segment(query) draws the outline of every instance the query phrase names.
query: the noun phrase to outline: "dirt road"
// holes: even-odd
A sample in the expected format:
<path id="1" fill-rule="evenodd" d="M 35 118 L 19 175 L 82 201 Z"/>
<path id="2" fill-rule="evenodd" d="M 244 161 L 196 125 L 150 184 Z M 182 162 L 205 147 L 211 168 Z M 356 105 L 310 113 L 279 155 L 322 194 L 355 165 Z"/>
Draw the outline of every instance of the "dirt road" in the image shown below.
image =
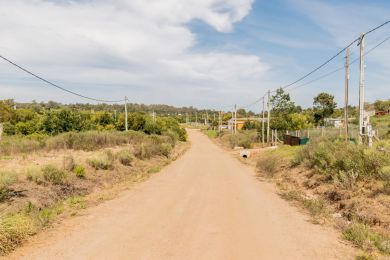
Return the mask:
<path id="1" fill-rule="evenodd" d="M 86 210 L 85 215 L 67 221 L 60 227 L 40 235 L 15 253 L 11 258 L 40 259 L 213 259 L 352 259 L 352 249 L 342 243 L 336 232 L 327 228 L 309 223 L 307 217 L 278 197 L 272 185 L 256 180 L 254 171 L 237 160 L 217 146 L 196 130 L 189 130 L 189 135 L 192 146 L 186 154 L 149 180 L 124 193 L 118 198 L 104 203 L 99 206 Z"/>

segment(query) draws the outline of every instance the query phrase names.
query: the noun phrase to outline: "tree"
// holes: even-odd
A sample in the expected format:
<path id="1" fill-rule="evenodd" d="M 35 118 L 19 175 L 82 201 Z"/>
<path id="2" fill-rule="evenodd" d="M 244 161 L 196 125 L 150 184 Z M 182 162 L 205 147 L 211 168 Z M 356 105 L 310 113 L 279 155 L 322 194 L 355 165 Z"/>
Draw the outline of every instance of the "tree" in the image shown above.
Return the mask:
<path id="1" fill-rule="evenodd" d="M 270 100 L 272 107 L 272 108 L 271 112 L 275 114 L 284 114 L 284 115 L 292 113 L 296 108 L 294 103 L 291 99 L 289 94 L 285 92 L 282 88 L 278 88 L 280 89 L 277 89 L 275 95 L 272 96 Z"/>
<path id="2" fill-rule="evenodd" d="M 314 110 L 314 119 L 316 124 L 324 125 L 324 119 L 331 116 L 334 112 L 335 109 L 337 105 L 335 101 L 334 100 L 334 96 L 330 94 L 322 92 L 315 97 L 314 98 L 313 106 Z"/>
<path id="3" fill-rule="evenodd" d="M 390 111 L 390 100 L 378 100 L 374 102 L 375 110 L 380 111 Z"/>
<path id="4" fill-rule="evenodd" d="M 298 130 L 307 129 L 310 125 L 307 116 L 303 114 L 298 113 L 294 113 L 289 115 L 290 123 L 290 129 L 293 130 Z"/>
<path id="5" fill-rule="evenodd" d="M 272 106 L 271 115 L 271 125 L 270 123 L 271 128 L 279 130 L 285 130 L 290 129 L 290 120 L 289 115 L 292 113 L 296 112 L 297 108 L 294 103 L 291 99 L 289 94 L 285 92 L 282 88 L 278 88 L 280 89 L 277 89 L 275 95 L 272 96 L 270 100 Z"/>

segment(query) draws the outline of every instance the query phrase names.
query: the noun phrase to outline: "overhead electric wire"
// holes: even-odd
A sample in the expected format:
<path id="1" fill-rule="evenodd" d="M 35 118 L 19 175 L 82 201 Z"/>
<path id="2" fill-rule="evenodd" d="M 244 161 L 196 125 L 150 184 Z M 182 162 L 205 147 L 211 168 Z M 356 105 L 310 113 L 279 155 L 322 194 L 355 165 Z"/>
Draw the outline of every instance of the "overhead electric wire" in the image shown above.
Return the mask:
<path id="1" fill-rule="evenodd" d="M 361 40 L 361 36 L 360 36 L 354 40 L 349 44 L 326 61 L 308 73 L 294 81 L 286 85 L 281 87 L 283 89 L 287 88 L 299 82 L 308 77 L 314 73 L 322 68 L 338 56 L 355 43 Z M 389 20 L 363 34 L 364 36 L 369 34 L 386 25 L 390 23 L 390 20 Z"/>
<path id="2" fill-rule="evenodd" d="M 297 86 L 288 90 L 289 92 L 296 89 L 310 84 L 321 79 L 331 75 L 335 73 L 344 69 L 346 67 L 344 66 L 336 69 L 311 81 L 308 82 Z M 387 41 L 390 40 L 390 36 L 387 36 L 386 38 L 377 44 L 366 52 L 365 53 L 363 56 L 365 57 L 366 56 L 371 52 Z M 358 60 L 359 62 L 360 57 L 356 58 L 349 63 L 350 65 L 356 63 Z"/>
<path id="3" fill-rule="evenodd" d="M 325 66 L 342 53 L 348 48 L 361 39 L 361 36 L 360 36 L 354 40 L 345 47 L 330 58 L 326 61 L 308 73 L 294 81 L 280 88 L 285 89 L 299 82 L 308 77 Z M 345 68 L 343 66 L 332 71 L 313 80 L 303 84 L 297 86 L 289 90 L 293 90 L 307 85 L 326 77 L 331 75 Z M 363 33 L 364 36 L 371 33 L 384 26 L 390 23 L 390 20 L 389 20 L 370 30 L 365 33 Z M 390 36 L 386 38 L 378 44 L 366 52 L 364 56 L 365 56 L 378 47 L 388 40 L 390 39 Z M 242 106 L 244 108 L 249 107 L 259 102 L 261 100 L 256 100 L 248 105 Z M 352 64 L 356 62 L 360 58 L 356 58 L 349 64 Z M 271 91 L 271 93 L 277 92 L 277 88 L 276 90 Z"/>
<path id="4" fill-rule="evenodd" d="M 116 103 L 123 102 L 126 100 L 106 100 L 89 97 L 75 92 L 62 87 L 50 81 L 43 78 L 19 65 L 12 61 L 8 59 L 1 55 L 0 54 L 0 58 L 14 66 L 23 71 L 40 80 L 48 84 L 61 90 L 80 97 L 94 101 L 110 103 Z"/>

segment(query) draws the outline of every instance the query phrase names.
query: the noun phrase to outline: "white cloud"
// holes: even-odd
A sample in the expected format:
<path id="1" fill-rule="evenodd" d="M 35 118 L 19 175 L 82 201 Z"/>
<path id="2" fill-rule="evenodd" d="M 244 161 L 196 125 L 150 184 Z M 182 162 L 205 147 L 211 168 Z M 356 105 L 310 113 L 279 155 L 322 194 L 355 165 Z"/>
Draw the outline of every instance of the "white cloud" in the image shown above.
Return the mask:
<path id="1" fill-rule="evenodd" d="M 269 67 L 256 56 L 236 54 L 227 52 L 195 53 L 191 50 L 197 43 L 196 35 L 188 29 L 187 24 L 194 20 L 201 20 L 219 32 L 230 32 L 233 28 L 234 23 L 241 21 L 250 11 L 253 0 L 117 0 L 113 1 L 95 0 L 76 1 L 68 0 L 16 0 L 12 1 L 0 0 L 0 33 L 2 37 L 0 48 L 2 54 L 43 75 L 58 82 L 77 82 L 87 85 L 78 91 L 94 96 L 109 98 L 110 94 L 94 92 L 91 83 L 108 84 L 115 87 L 111 94 L 132 91 L 128 86 L 141 86 L 143 90 L 132 93 L 137 102 L 172 102 L 167 95 L 172 90 L 180 89 L 183 93 L 176 98 L 190 99 L 185 93 L 193 93 L 200 89 L 209 89 L 209 95 L 215 94 L 222 85 L 228 92 L 238 90 L 238 85 L 243 81 L 249 89 L 254 86 L 259 79 Z M 34 96 L 15 92 L 13 97 L 25 100 L 47 98 L 42 94 Z M 192 96 L 193 103 L 206 106 L 210 97 Z M 11 77 L 21 77 L 17 74 L 5 64 L 0 63 L 0 73 L 12 73 Z M 58 94 L 58 100 L 69 100 Z M 0 90 L 6 86 L 0 82 Z M 180 104 L 180 99 L 172 103 Z"/>

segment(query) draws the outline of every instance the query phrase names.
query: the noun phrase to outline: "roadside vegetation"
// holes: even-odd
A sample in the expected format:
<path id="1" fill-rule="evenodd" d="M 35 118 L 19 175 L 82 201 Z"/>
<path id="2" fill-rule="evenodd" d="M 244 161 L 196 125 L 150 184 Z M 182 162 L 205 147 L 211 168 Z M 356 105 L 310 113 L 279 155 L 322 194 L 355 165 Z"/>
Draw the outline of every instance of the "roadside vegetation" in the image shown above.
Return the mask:
<path id="1" fill-rule="evenodd" d="M 283 90 L 279 90 L 271 98 L 272 109 L 270 129 L 278 131 L 277 147 L 269 148 L 262 144 L 261 123 L 254 121 L 245 122 L 244 126 L 234 134 L 229 130 L 223 130 L 219 131 L 211 125 L 204 132 L 216 142 L 228 149 L 258 148 L 257 155 L 245 160 L 257 169 L 260 177 L 275 183 L 278 188 L 281 197 L 308 213 L 312 222 L 318 224 L 330 224 L 339 228 L 343 238 L 349 241 L 355 246 L 362 249 L 365 253 L 357 259 L 376 259 L 381 256 L 389 257 L 390 253 L 390 115 L 386 115 L 390 110 L 390 101 L 377 101 L 372 104 L 366 104 L 366 110 L 375 109 L 383 114 L 370 117 L 371 124 L 378 132 L 373 147 L 369 148 L 366 142 L 361 145 L 357 144 L 357 135 L 351 135 L 347 142 L 343 136 L 343 131 L 337 128 L 327 126 L 328 118 L 335 118 L 342 117 L 343 109 L 337 109 L 333 96 L 326 93 L 321 93 L 314 98 L 312 108 L 302 109 L 294 104 Z M 311 129 L 309 144 L 302 146 L 291 146 L 282 144 L 283 138 L 285 134 L 302 136 L 307 137 L 307 129 Z M 349 111 L 352 118 L 349 123 L 352 133 L 356 128 L 356 108 L 350 106 Z M 241 117 L 248 117 L 248 111 L 236 111 Z"/>
<path id="2" fill-rule="evenodd" d="M 0 141 L 0 255 L 5 255 L 21 244 L 30 236 L 52 225 L 60 218 L 77 215 L 78 211 L 105 198 L 105 192 L 116 187 L 144 180 L 161 169 L 185 150 L 186 132 L 174 117 L 153 117 L 146 113 L 138 112 L 128 113 L 129 132 L 124 132 L 124 114 L 106 110 L 98 111 L 82 110 L 66 106 L 55 106 L 49 110 L 44 104 L 38 104 L 34 107 L 27 107 L 15 109 L 11 100 L 0 101 L 0 120 L 4 131 Z"/>

